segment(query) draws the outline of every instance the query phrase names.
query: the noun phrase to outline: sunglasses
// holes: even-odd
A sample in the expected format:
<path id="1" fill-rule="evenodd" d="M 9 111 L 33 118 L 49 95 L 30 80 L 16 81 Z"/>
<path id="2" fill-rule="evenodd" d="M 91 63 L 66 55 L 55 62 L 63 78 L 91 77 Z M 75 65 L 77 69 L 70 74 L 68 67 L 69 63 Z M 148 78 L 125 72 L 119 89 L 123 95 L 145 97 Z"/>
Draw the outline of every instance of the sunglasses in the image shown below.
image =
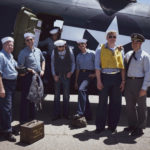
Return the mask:
<path id="1" fill-rule="evenodd" d="M 28 41 L 33 41 L 33 39 L 28 39 L 25 41 L 30 42 Z"/>
<path id="2" fill-rule="evenodd" d="M 108 36 L 109 39 L 113 38 L 116 39 L 116 36 L 110 36 L 112 35 Z"/>

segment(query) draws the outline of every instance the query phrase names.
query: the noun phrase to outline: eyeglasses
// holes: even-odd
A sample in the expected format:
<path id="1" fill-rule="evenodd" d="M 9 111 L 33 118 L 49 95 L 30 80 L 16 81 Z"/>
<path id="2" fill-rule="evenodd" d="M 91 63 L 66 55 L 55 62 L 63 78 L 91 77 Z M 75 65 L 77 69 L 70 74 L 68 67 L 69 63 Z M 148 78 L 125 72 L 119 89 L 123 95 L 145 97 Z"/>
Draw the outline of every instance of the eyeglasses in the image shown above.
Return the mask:
<path id="1" fill-rule="evenodd" d="M 116 36 L 110 36 L 112 35 L 108 36 L 109 39 L 113 38 L 116 39 Z"/>
<path id="2" fill-rule="evenodd" d="M 34 40 L 32 39 L 27 39 L 26 41 L 28 42 Z"/>

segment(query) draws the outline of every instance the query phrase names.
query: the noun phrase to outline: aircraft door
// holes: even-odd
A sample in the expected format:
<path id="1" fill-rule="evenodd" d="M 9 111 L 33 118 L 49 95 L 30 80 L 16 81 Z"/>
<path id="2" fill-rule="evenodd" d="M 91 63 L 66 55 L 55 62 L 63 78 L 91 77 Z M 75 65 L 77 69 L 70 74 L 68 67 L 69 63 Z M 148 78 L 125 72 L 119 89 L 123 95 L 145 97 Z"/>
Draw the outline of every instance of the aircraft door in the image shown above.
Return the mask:
<path id="1" fill-rule="evenodd" d="M 33 14 L 31 10 L 24 7 L 22 7 L 20 11 L 17 15 L 16 20 L 14 27 L 14 37 L 15 41 L 14 50 L 15 48 L 14 53 L 14 57 L 17 58 L 19 51 L 24 48 L 25 44 L 24 46 L 24 33 L 29 32 L 34 33 L 35 35 L 35 40 L 34 44 L 36 48 L 37 47 L 41 31 L 42 21 L 40 19 L 39 20 L 35 14 Z"/>

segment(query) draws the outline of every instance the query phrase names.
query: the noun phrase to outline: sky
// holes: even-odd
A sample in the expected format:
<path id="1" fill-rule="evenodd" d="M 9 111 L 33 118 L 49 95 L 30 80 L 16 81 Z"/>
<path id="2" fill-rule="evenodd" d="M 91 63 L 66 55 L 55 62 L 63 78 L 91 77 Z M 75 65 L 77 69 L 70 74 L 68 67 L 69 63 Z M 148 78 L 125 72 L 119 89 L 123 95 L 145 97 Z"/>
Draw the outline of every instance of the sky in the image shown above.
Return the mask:
<path id="1" fill-rule="evenodd" d="M 137 0 L 137 2 L 141 3 L 150 4 L 150 0 Z"/>

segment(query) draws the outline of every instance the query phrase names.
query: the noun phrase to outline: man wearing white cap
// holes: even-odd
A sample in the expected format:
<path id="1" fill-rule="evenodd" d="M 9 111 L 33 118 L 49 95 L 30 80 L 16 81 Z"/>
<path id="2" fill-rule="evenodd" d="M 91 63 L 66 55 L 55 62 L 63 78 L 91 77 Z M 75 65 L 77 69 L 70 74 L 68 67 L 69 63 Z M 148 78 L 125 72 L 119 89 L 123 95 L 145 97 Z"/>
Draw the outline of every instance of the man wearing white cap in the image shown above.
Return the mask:
<path id="1" fill-rule="evenodd" d="M 12 117 L 12 97 L 16 87 L 16 81 L 18 73 L 17 72 L 15 68 L 17 67 L 17 62 L 13 59 L 13 55 L 11 53 L 13 52 L 14 46 L 14 39 L 11 37 L 4 37 L 6 38 L 2 38 L 1 40 L 3 47 L 3 48 L 0 53 L 0 115 L 2 131 L 4 133 L 4 137 L 8 140 L 12 142 L 15 142 L 16 140 L 14 136 L 12 134 L 12 129 L 11 125 Z"/>
<path id="2" fill-rule="evenodd" d="M 71 49 L 69 49 L 66 45 L 66 41 L 62 40 L 58 40 L 53 44 L 57 47 L 53 50 L 51 58 L 51 66 L 52 74 L 54 78 L 55 84 L 55 88 L 54 105 L 54 116 L 52 120 L 56 120 L 60 118 L 61 116 L 60 99 L 60 87 L 62 84 L 63 90 L 63 115 L 67 120 L 69 116 L 69 102 L 70 84 L 70 79 L 74 71 L 75 67 L 75 62 L 74 55 Z"/>
<path id="3" fill-rule="evenodd" d="M 26 47 L 20 51 L 18 58 L 18 65 L 22 67 L 26 67 L 28 69 L 28 73 L 23 75 L 22 80 L 22 93 L 21 100 L 20 117 L 20 122 L 21 124 L 29 121 L 35 118 L 35 108 L 34 103 L 29 102 L 29 101 L 27 98 L 27 97 L 29 90 L 30 84 L 31 86 L 32 78 L 33 74 L 37 73 L 41 76 L 45 75 L 44 74 L 45 68 L 45 60 L 43 56 L 41 50 L 35 47 L 34 46 L 34 34 L 30 33 L 25 33 L 24 35 Z"/>
<path id="4" fill-rule="evenodd" d="M 54 48 L 54 42 L 59 39 L 60 29 L 61 28 L 56 27 L 54 28 L 49 31 L 50 37 L 49 37 L 42 41 L 40 41 L 38 46 L 41 47 L 42 47 L 46 46 L 47 48 L 48 53 L 50 56 Z"/>
<path id="5" fill-rule="evenodd" d="M 48 85 L 47 82 L 48 84 L 51 80 L 50 81 L 51 76 L 51 72 L 50 69 L 51 71 L 50 62 L 51 62 L 50 57 L 53 50 L 55 46 L 54 47 L 54 42 L 59 39 L 60 35 L 60 29 L 59 27 L 55 27 L 49 31 L 49 35 L 51 35 L 45 39 L 46 40 L 40 41 L 38 46 L 41 48 L 44 48 L 42 47 L 46 48 L 46 51 L 43 51 L 43 54 L 45 58 L 46 64 L 45 74 L 43 78 L 43 82 L 47 85 Z"/>
<path id="6" fill-rule="evenodd" d="M 78 119 L 84 116 L 87 120 L 91 120 L 92 119 L 92 115 L 90 107 L 90 105 L 88 97 L 88 88 L 90 83 L 95 77 L 94 63 L 95 59 L 95 51 L 90 50 L 86 48 L 87 46 L 87 40 L 85 39 L 81 39 L 77 41 L 78 46 L 81 52 L 77 55 L 76 62 L 76 75 L 75 84 L 75 88 L 78 89 L 78 104 L 77 113 L 74 117 L 74 119 Z"/>

